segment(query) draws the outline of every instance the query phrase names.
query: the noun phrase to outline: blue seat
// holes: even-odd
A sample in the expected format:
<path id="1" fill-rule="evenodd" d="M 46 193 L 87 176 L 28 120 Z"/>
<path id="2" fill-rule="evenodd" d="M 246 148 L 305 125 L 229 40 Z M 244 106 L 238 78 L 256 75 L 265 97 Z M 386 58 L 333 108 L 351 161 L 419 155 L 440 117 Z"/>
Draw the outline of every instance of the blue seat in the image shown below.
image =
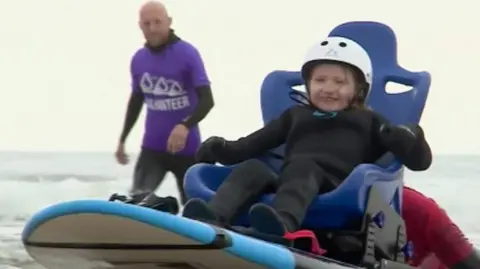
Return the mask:
<path id="1" fill-rule="evenodd" d="M 373 66 L 373 78 L 372 91 L 366 103 L 372 108 L 383 115 L 395 124 L 418 123 L 426 102 L 431 81 L 429 72 L 410 72 L 398 65 L 396 37 L 392 29 L 383 24 L 375 22 L 348 22 L 333 29 L 329 36 L 337 36 L 344 37 L 354 40 L 365 48 L 371 57 Z M 338 228 L 345 227 L 352 218 L 364 216 L 369 188 L 374 185 L 385 200 L 400 214 L 402 193 L 404 168 L 391 154 L 374 164 L 362 164 L 356 167 L 350 175 L 336 190 L 319 196 L 311 205 L 303 226 L 310 229 L 321 228 Z M 261 90 L 261 103 L 263 120 L 266 124 L 280 115 L 283 111 L 297 103 L 290 99 L 289 94 L 293 87 L 304 83 L 299 72 L 275 71 L 265 77 Z M 208 200 L 213 196 L 217 188 L 231 171 L 232 166 L 228 167 L 205 164 L 198 164 L 188 169 L 185 180 L 185 191 L 190 198 L 196 197 Z M 410 91 L 398 94 L 388 94 L 385 90 L 386 83 L 390 81 L 413 87 Z M 264 161 L 273 169 L 279 171 L 279 161 L 267 155 L 260 158 Z M 267 194 L 262 197 L 261 201 L 270 204 L 275 194 Z M 278 154 L 283 154 L 283 147 L 274 150 Z M 244 217 L 242 224 L 247 224 Z"/>

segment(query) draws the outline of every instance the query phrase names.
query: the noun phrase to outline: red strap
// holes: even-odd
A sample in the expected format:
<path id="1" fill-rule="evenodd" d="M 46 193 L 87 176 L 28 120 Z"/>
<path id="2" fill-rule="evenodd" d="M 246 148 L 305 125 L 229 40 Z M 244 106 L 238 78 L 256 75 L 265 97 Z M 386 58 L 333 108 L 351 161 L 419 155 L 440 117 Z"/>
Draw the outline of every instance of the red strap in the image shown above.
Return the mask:
<path id="1" fill-rule="evenodd" d="M 298 239 L 306 239 L 304 238 L 310 239 L 311 243 L 311 253 L 318 255 L 323 255 L 327 252 L 320 245 L 316 236 L 312 231 L 308 230 L 300 230 L 293 233 L 291 233 L 287 232 L 284 236 L 285 239 L 294 241 Z"/>

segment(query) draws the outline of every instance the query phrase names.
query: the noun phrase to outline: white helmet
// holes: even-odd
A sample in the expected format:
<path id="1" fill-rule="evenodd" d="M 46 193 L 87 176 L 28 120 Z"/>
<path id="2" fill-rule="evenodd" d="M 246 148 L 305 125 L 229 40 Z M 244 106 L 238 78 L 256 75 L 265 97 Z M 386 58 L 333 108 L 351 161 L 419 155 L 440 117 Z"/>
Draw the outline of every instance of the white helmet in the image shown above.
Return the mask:
<path id="1" fill-rule="evenodd" d="M 357 68 L 363 75 L 368 86 L 364 97 L 366 98 L 370 91 L 372 82 L 372 65 L 370 57 L 364 48 L 354 41 L 343 37 L 328 37 L 319 43 L 315 44 L 308 52 L 302 66 L 302 75 L 305 80 L 305 72 L 311 72 L 306 70 L 307 64 L 319 61 L 336 61 L 345 63 Z"/>

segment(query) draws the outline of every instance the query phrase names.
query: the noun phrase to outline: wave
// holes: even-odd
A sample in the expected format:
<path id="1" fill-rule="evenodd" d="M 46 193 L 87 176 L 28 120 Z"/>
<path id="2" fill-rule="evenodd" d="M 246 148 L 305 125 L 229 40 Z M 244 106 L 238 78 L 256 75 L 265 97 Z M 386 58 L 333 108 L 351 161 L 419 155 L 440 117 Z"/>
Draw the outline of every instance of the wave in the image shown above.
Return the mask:
<path id="1" fill-rule="evenodd" d="M 95 182 L 114 181 L 118 179 L 118 177 L 102 175 L 96 175 L 74 174 L 56 174 L 39 174 L 38 175 L 32 174 L 28 175 L 8 174 L 4 174 L 0 175 L 0 181 L 14 181 L 35 183 L 50 182 L 55 182 L 68 181 L 73 180 L 81 182 Z"/>

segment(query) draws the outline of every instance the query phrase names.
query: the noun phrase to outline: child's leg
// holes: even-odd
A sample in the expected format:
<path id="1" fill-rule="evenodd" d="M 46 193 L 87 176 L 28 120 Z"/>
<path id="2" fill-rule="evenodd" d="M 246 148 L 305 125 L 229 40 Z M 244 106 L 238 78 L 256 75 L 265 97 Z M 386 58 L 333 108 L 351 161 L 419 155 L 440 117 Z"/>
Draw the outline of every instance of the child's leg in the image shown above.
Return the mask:
<path id="1" fill-rule="evenodd" d="M 261 232 L 270 233 L 281 234 L 288 231 L 292 232 L 300 229 L 308 208 L 311 203 L 322 189 L 333 189 L 332 183 L 327 177 L 329 176 L 313 161 L 302 159 L 304 160 L 293 161 L 288 164 L 283 170 L 279 178 L 279 186 L 273 204 L 273 208 L 260 204 L 255 205 L 250 212 L 251 225 Z"/>
<path id="2" fill-rule="evenodd" d="M 270 168 L 258 160 L 253 159 L 236 166 L 218 189 L 217 188 L 216 194 L 209 203 L 204 202 L 197 199 L 189 201 L 185 206 L 183 215 L 189 218 L 209 220 L 213 221 L 214 219 L 222 223 L 228 224 L 232 223 L 239 212 L 246 207 L 248 207 L 254 202 L 269 188 L 275 185 L 276 181 L 276 176 Z"/>
<path id="3" fill-rule="evenodd" d="M 217 190 L 216 194 L 209 203 L 211 208 L 220 216 L 229 222 L 233 221 L 236 216 L 242 209 L 249 208 L 254 202 L 258 200 L 261 195 L 265 193 L 267 189 L 272 188 L 276 185 L 277 177 L 273 171 L 264 163 L 255 159 L 251 159 L 241 164 L 235 168 L 224 182 Z"/>

